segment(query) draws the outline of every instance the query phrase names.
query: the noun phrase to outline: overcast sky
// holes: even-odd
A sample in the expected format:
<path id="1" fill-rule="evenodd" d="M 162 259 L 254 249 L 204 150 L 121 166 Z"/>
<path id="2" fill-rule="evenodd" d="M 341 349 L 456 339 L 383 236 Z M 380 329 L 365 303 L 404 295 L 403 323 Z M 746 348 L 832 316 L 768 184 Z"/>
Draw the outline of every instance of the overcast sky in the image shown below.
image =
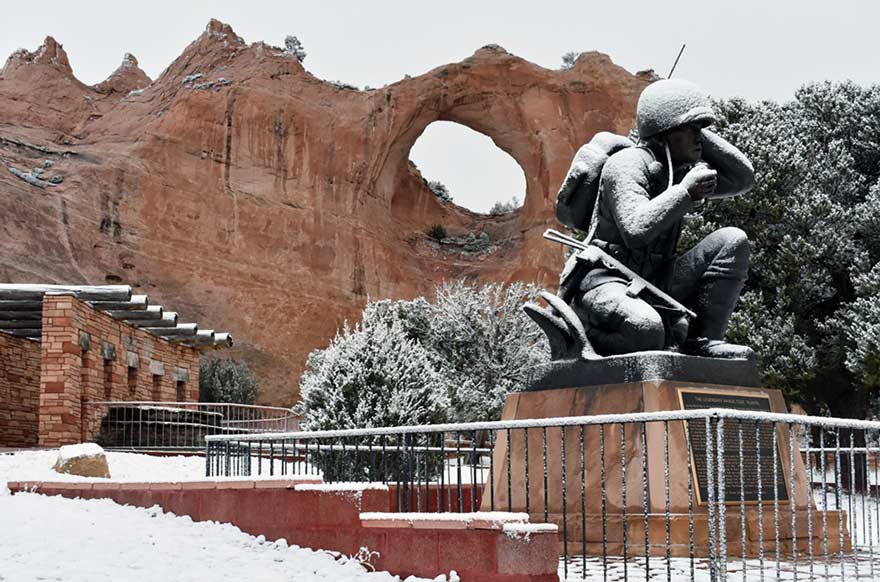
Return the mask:
<path id="1" fill-rule="evenodd" d="M 506 0 L 502 2 L 448 0 L 441 2 L 396 1 L 308 2 L 150 0 L 146 2 L 104 1 L 42 1 L 0 0 L 0 53 L 4 58 L 18 47 L 34 50 L 48 34 L 64 45 L 77 78 L 90 85 L 105 79 L 118 65 L 125 51 L 134 54 L 147 74 L 155 78 L 214 17 L 228 23 L 249 43 L 261 40 L 281 46 L 286 34 L 298 35 L 308 54 L 305 65 L 317 77 L 376 87 L 467 57 L 484 44 L 497 43 L 514 53 L 547 68 L 558 68 L 563 52 L 597 50 L 609 54 L 614 61 L 632 72 L 652 67 L 665 76 L 682 42 L 688 45 L 674 76 L 694 81 L 715 97 L 742 96 L 751 99 L 790 99 L 798 87 L 807 81 L 852 79 L 865 84 L 880 82 L 880 33 L 880 2 L 841 0 L 833 2 L 767 0 L 626 2 L 619 0 L 562 2 Z M 465 128 L 432 124 L 414 148 L 413 158 L 427 178 L 444 181 L 459 204 L 485 210 L 495 200 L 518 194 L 525 187 L 521 171 L 512 159 L 494 148 L 490 140 Z"/>

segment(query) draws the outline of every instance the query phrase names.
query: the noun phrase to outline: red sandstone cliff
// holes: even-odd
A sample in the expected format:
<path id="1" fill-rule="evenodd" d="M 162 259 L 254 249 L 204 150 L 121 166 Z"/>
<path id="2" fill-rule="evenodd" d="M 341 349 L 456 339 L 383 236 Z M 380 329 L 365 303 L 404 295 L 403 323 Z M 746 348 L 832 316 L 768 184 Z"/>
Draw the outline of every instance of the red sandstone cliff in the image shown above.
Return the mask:
<path id="1" fill-rule="evenodd" d="M 569 71 L 547 70 L 490 45 L 468 58 L 376 90 L 340 89 L 309 74 L 296 59 L 265 43 L 245 44 L 228 25 L 215 21 L 152 83 L 129 54 L 108 80 L 91 88 L 74 78 L 64 49 L 51 36 L 36 52 L 16 51 L 0 72 L 0 282 L 130 283 L 203 325 L 233 332 L 237 345 L 234 355 L 246 358 L 262 377 L 261 402 L 291 403 L 308 351 L 327 343 L 344 319 L 355 320 L 367 298 L 406 298 L 428 293 L 443 278 L 476 277 L 482 280 L 529 280 L 553 287 L 561 264 L 561 249 L 540 239 L 544 229 L 555 224 L 555 193 L 577 148 L 599 130 L 629 131 L 637 98 L 646 82 L 597 53 L 585 53 Z M 525 206 L 512 216 L 489 218 L 438 201 L 408 161 L 410 148 L 429 123 L 439 120 L 455 121 L 487 135 L 522 166 L 527 180 Z M 489 252 L 472 255 L 431 241 L 424 232 L 439 223 L 455 234 L 487 230 L 498 244 Z"/>

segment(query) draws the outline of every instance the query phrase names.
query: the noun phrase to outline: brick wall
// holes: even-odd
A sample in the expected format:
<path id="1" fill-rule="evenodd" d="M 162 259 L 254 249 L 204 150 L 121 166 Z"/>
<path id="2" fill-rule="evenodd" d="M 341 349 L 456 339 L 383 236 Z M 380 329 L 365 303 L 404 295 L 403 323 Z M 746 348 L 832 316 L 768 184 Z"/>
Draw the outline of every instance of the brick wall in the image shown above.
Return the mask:
<path id="1" fill-rule="evenodd" d="M 16 337 L 0 332 L 0 446 L 15 447 L 35 446 L 37 442 L 38 412 L 40 384 L 40 343 L 30 340 Z"/>
<path id="2" fill-rule="evenodd" d="M 365 546 L 376 553 L 371 563 L 378 570 L 387 570 L 402 578 L 413 576 L 432 578 L 439 573 L 455 569 L 463 582 L 559 582 L 558 570 L 560 545 L 557 527 L 545 525 L 527 534 L 506 531 L 505 522 L 522 520 L 522 514 L 485 513 L 405 514 L 389 513 L 395 492 L 380 487 L 363 489 L 356 483 L 349 490 L 341 483 L 332 490 L 322 490 L 322 486 L 309 485 L 299 476 L 278 479 L 199 481 L 164 483 L 65 482 L 55 483 L 9 482 L 9 489 L 15 494 L 34 491 L 42 494 L 87 499 L 111 499 L 117 503 L 139 507 L 159 506 L 177 515 L 188 515 L 195 521 L 210 521 L 233 524 L 245 532 L 272 540 L 284 538 L 288 543 L 352 555 Z"/>
<path id="3" fill-rule="evenodd" d="M 192 348 L 176 345 L 114 319 L 70 295 L 45 295 L 43 303 L 43 320 L 39 406 L 39 445 L 47 447 L 73 443 L 90 438 L 95 429 L 92 416 L 86 414 L 84 423 L 83 401 L 122 400 L 198 401 L 199 352 Z"/>

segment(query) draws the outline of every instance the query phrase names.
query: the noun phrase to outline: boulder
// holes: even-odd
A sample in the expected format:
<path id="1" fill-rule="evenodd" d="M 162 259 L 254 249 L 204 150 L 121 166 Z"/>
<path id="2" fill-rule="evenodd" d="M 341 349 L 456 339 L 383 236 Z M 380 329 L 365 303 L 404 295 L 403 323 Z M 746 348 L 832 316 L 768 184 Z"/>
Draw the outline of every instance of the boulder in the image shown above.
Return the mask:
<path id="1" fill-rule="evenodd" d="M 108 463 L 103 449 L 95 443 L 82 443 L 84 444 L 62 446 L 59 451 L 59 456 L 53 468 L 56 472 L 87 477 L 93 477 L 110 478 L 110 473 Z"/>

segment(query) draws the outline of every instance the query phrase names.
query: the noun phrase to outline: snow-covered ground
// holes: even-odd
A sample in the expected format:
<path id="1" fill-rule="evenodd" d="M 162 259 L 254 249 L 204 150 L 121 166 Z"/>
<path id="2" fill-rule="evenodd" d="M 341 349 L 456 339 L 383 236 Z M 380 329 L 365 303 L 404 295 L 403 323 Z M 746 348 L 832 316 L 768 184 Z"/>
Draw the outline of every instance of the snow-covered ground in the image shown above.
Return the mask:
<path id="1" fill-rule="evenodd" d="M 358 560 L 334 553 L 289 546 L 283 540 L 272 542 L 243 533 L 236 526 L 211 522 L 194 522 L 188 517 L 163 512 L 159 507 L 145 509 L 119 505 L 109 500 L 83 500 L 24 493 L 9 496 L 7 481 L 99 481 L 103 480 L 58 473 L 51 468 L 58 457 L 58 450 L 0 453 L 0 582 L 21 582 L 39 580 L 73 582 L 128 581 L 243 581 L 388 582 L 400 579 L 385 572 L 372 572 Z M 205 460 L 199 457 L 157 457 L 139 454 L 106 452 L 113 481 L 141 482 L 204 480 Z M 454 582 L 458 579 L 453 573 L 439 575 L 435 580 Z M 411 577 L 410 582 L 427 579 Z"/>
<path id="2" fill-rule="evenodd" d="M 400 579 L 385 572 L 372 572 L 357 560 L 331 553 L 290 546 L 284 541 L 268 542 L 261 536 L 250 536 L 231 525 L 212 522 L 194 522 L 188 517 L 163 512 L 159 507 L 145 509 L 119 505 L 109 500 L 82 500 L 23 493 L 0 496 L 0 579 L 4 582 L 27 582 L 39 580 L 73 582 L 134 582 L 174 580 L 180 582 L 240 582 L 245 580 L 307 582 L 389 582 Z M 434 578 L 439 581 L 457 581 L 458 577 L 452 573 Z M 410 582 L 424 579 L 409 577 Z"/>
<path id="3" fill-rule="evenodd" d="M 105 452 L 112 481 L 143 482 L 185 481 L 205 479 L 205 461 L 203 457 L 185 456 L 161 457 L 130 453 Z M 106 479 L 82 477 L 56 472 L 52 468 L 60 452 L 56 450 L 37 450 L 0 454 L 0 491 L 5 490 L 7 481 L 106 481 Z"/>
<path id="4" fill-rule="evenodd" d="M 102 480 L 56 473 L 52 468 L 58 456 L 58 450 L 0 453 L 0 582 L 32 580 L 62 580 L 74 582 L 91 580 L 250 580 L 365 580 L 378 582 L 395 579 L 384 573 L 371 573 L 357 561 L 326 552 L 287 547 L 285 543 L 272 543 L 243 533 L 230 524 L 194 523 L 189 518 L 163 513 L 158 507 L 148 510 L 120 506 L 108 500 L 72 500 L 28 494 L 9 496 L 5 481 L 98 481 Z M 845 556 L 843 568 L 837 556 L 829 556 L 827 576 L 823 556 L 815 556 L 812 574 L 814 580 L 880 579 L 880 498 L 875 494 L 853 498 L 854 543 L 863 548 L 854 555 Z M 205 471 L 203 457 L 158 457 L 129 453 L 106 452 L 113 481 L 143 482 L 203 480 Z M 568 580 L 601 579 L 623 582 L 624 564 L 620 558 L 610 558 L 604 566 L 601 557 L 569 557 Z M 750 559 L 745 564 L 731 556 L 727 571 L 729 579 L 749 581 L 761 579 L 762 564 Z M 688 559 L 675 558 L 669 564 L 672 580 L 691 580 L 691 565 Z M 644 558 L 630 558 L 626 566 L 627 580 L 645 580 Z M 651 559 L 649 580 L 667 580 L 667 565 L 664 559 Z M 693 580 L 710 580 L 708 561 L 696 560 Z M 776 579 L 777 571 L 771 550 L 763 564 L 764 578 Z M 794 564 L 782 562 L 779 569 L 780 580 L 795 580 Z M 797 564 L 797 579 L 810 579 L 811 574 L 806 555 Z M 457 481 L 457 462 L 446 466 L 446 483 Z M 828 508 L 836 508 L 835 489 L 827 490 Z M 823 507 L 824 496 L 819 488 L 813 490 L 818 509 Z M 470 482 L 471 466 L 462 465 L 462 482 Z M 844 492 L 840 505 L 848 511 L 851 500 Z M 561 561 L 559 573 L 562 580 L 566 571 Z"/>

